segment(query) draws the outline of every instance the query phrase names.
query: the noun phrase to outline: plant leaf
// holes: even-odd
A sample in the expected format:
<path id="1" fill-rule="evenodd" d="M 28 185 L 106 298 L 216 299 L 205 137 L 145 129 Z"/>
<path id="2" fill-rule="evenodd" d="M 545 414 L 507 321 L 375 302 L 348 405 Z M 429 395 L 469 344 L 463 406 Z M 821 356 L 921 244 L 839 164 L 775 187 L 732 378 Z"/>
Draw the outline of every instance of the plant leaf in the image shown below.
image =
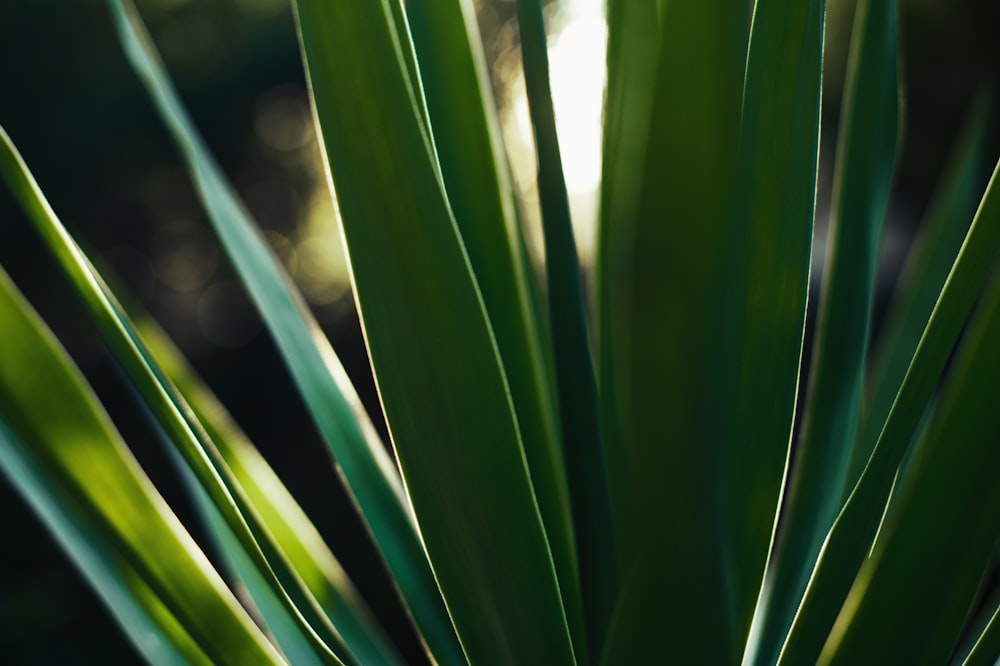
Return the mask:
<path id="1" fill-rule="evenodd" d="M 0 346 L 4 356 L 0 368 L 0 463 L 9 479 L 43 518 L 71 557 L 112 610 L 140 652 L 149 657 L 175 663 L 283 663 L 280 656 L 257 629 L 139 467 L 77 369 L 4 272 L 0 270 Z M 8 154 L 1 153 L 0 166 L 8 167 Z"/>
<path id="2" fill-rule="evenodd" d="M 210 539 L 222 558 L 222 563 L 234 579 L 244 588 L 244 602 L 254 610 L 290 664 L 298 666 L 320 666 L 323 662 L 304 635 L 280 598 L 273 591 L 220 513 L 214 503 L 182 460 L 177 459 L 178 467 L 202 520 L 210 533 Z"/>
<path id="3" fill-rule="evenodd" d="M 608 182 L 601 241 L 605 243 L 600 292 L 602 351 L 602 386 L 611 385 L 611 393 L 601 395 L 614 423 L 608 443 L 611 459 L 626 460 L 634 483 L 616 503 L 635 512 L 637 559 L 623 564 L 634 578 L 618 612 L 621 619 L 604 658 L 610 663 L 637 663 L 652 660 L 666 642 L 677 662 L 732 662 L 740 655 L 732 630 L 731 601 L 726 584 L 727 548 L 719 490 L 724 436 L 714 401 L 726 374 L 717 354 L 728 284 L 723 277 L 729 257 L 730 235 L 736 228 L 732 207 L 749 24 L 748 3 L 713 1 L 609 8 L 612 28 L 652 20 L 660 29 L 655 38 L 644 27 L 638 31 L 639 46 L 610 43 L 609 99 L 615 100 L 605 139 Z M 651 52 L 655 64 L 641 67 L 628 81 L 652 85 L 652 98 L 627 94 L 631 83 L 614 81 L 616 76 L 629 76 L 626 65 Z"/>
<path id="4" fill-rule="evenodd" d="M 578 654 L 583 646 L 583 616 L 576 546 L 562 447 L 542 343 L 541 332 L 532 309 L 527 258 L 516 213 L 507 164 L 472 0 L 415 0 L 406 5 L 431 122 L 446 192 L 489 317 L 511 394 L 532 481 L 558 573 L 559 583 Z"/>
<path id="5" fill-rule="evenodd" d="M 411 32 L 408 24 L 406 8 L 401 2 L 389 2 L 387 6 L 391 13 L 393 34 L 398 43 L 399 48 L 398 52 L 399 57 L 406 69 L 407 75 L 408 94 L 419 124 L 427 150 L 431 154 L 435 154 L 435 147 L 426 99 L 420 86 L 420 65 L 418 64 Z M 434 167 L 440 170 L 440 166 L 436 162 Z"/>
<path id="6" fill-rule="evenodd" d="M 873 355 L 873 361 L 865 381 L 867 396 L 852 454 L 845 493 L 850 491 L 860 476 L 877 440 L 927 322 L 975 213 L 980 193 L 986 135 L 991 117 L 992 101 L 980 97 L 970 113 L 925 221 L 906 262 Z"/>
<path id="7" fill-rule="evenodd" d="M 893 502 L 872 553 L 859 573 L 820 656 L 821 663 L 850 664 L 859 660 L 944 663 L 953 650 L 1000 536 L 1000 484 L 996 484 L 996 470 L 1000 468 L 1000 426 L 993 389 L 1000 365 L 1000 273 L 995 272 L 957 354 L 937 411 Z M 1000 164 L 972 229 L 990 226 L 993 237 L 1000 235 L 1000 188 L 997 184 Z M 957 276 L 958 265 L 950 277 L 933 318 L 945 315 L 942 307 L 950 289 L 959 287 Z M 998 244 L 985 245 L 978 250 L 996 260 Z M 886 425 L 888 431 L 907 387 L 905 383 Z M 918 361 L 928 342 L 926 333 L 917 353 Z M 977 283 L 965 290 L 978 295 Z M 911 367 L 907 380 L 915 374 L 916 367 Z M 962 253 L 975 241 L 970 237 Z M 914 581 L 934 581 L 915 585 Z"/>
<path id="8" fill-rule="evenodd" d="M 723 471 L 717 491 L 724 501 L 727 566 L 736 646 L 745 646 L 774 534 L 796 407 L 808 295 L 819 146 L 825 1 L 789 3 L 761 0 L 756 3 L 749 49 L 741 126 L 738 180 L 734 216 L 738 221 L 725 240 L 730 246 L 727 278 L 730 291 L 724 322 L 712 353 L 722 356 L 729 382 L 715 403 L 730 411 L 729 434 L 722 439 L 720 465 Z"/>
<path id="9" fill-rule="evenodd" d="M 939 299 L 866 468 L 826 539 L 782 653 L 782 661 L 793 664 L 815 659 L 851 587 L 871 548 L 902 459 L 921 421 L 969 315 L 976 303 L 1000 250 L 1000 166 L 999 162 L 981 205 Z M 974 402 L 976 397 L 970 394 L 969 401 Z"/>
<path id="10" fill-rule="evenodd" d="M 639 166 L 644 162 L 651 117 L 660 31 L 655 0 L 607 0 L 608 26 L 607 81 L 602 154 L 601 204 L 595 266 L 598 373 L 600 404 L 620 570 L 623 574 L 634 561 L 637 548 L 637 531 L 632 481 L 628 453 L 624 444 L 626 423 L 619 422 L 619 412 L 624 412 L 628 385 L 616 372 L 619 355 L 630 335 L 624 328 L 627 320 L 619 314 L 631 310 L 627 286 L 635 233 L 636 208 L 643 181 Z"/>
<path id="11" fill-rule="evenodd" d="M 336 464 L 398 586 L 401 595 L 429 649 L 441 663 L 455 663 L 458 648 L 397 473 L 338 359 L 275 257 L 230 189 L 196 132 L 169 81 L 132 6 L 120 0 L 109 0 L 126 54 L 145 85 L 188 162 L 213 226 L 271 333 L 318 428 L 336 460 Z"/>
<path id="12" fill-rule="evenodd" d="M 275 545 L 217 450 L 174 387 L 166 379 L 110 290 L 55 215 L 23 161 L 5 133 L 0 133 L 0 169 L 25 212 L 76 289 L 78 295 L 99 328 L 102 335 L 153 415 L 217 506 L 264 577 L 295 619 L 307 640 L 311 642 L 318 655 L 332 663 L 341 663 L 332 646 L 343 647 L 339 636 Z"/>
<path id="13" fill-rule="evenodd" d="M 0 418 L 0 464 L 7 478 L 17 489 L 48 528 L 63 550 L 87 580 L 141 655 L 151 663 L 176 665 L 213 663 L 131 565 L 99 535 L 99 531 L 60 491 L 52 475 L 31 460 L 30 450 Z"/>
<path id="14" fill-rule="evenodd" d="M 547 42 L 541 0 L 518 0 L 517 4 L 527 96 L 538 161 L 538 189 L 542 213 L 548 300 L 560 419 L 579 558 L 580 573 L 589 647 L 578 638 L 579 651 L 590 650 L 600 653 L 618 591 L 615 533 L 593 361 L 577 253 L 559 147 L 549 77 Z M 587 659 L 584 651 L 579 659 Z"/>
<path id="15" fill-rule="evenodd" d="M 390 8 L 384 3 L 331 3 L 318 0 L 300 0 L 296 3 L 302 44 L 329 171 L 339 201 L 356 298 L 383 407 L 426 550 L 469 661 L 573 663 L 574 658 L 552 560 L 522 448 L 508 388 L 485 310 L 431 153 L 421 139 L 418 119 L 410 95 L 412 87 L 393 32 Z"/>
<path id="16" fill-rule="evenodd" d="M 802 431 L 788 485 L 788 501 L 765 591 L 758 663 L 773 663 L 800 601 L 823 540 L 840 510 L 851 450 L 858 425 L 878 244 L 887 205 L 899 137 L 899 92 L 896 0 L 877 1 L 863 0 L 857 4 L 837 154 L 832 213 L 810 377 Z"/>
<path id="17" fill-rule="evenodd" d="M 292 566 L 312 593 L 352 652 L 361 664 L 385 664 L 402 663 L 400 658 L 313 524 L 272 469 L 212 393 L 197 376 L 178 350 L 157 325 L 147 318 L 138 320 L 138 328 L 154 357 L 188 404 L 238 481 L 264 524 Z M 213 536 L 218 535 L 221 549 L 243 577 L 256 577 L 255 584 L 246 585 L 251 593 L 271 596 L 270 604 L 279 613 L 285 613 L 280 600 L 274 597 L 235 537 L 231 534 L 209 498 L 200 498 L 210 521 L 226 531 L 210 530 Z M 285 632 L 291 640 L 302 640 L 295 630 Z M 277 635 L 273 621 L 267 620 L 268 627 Z M 284 648 L 293 662 L 299 662 Z"/>
<path id="18" fill-rule="evenodd" d="M 1000 604 L 999 602 L 987 625 L 963 662 L 963 666 L 995 666 L 996 661 L 1000 658 Z"/>

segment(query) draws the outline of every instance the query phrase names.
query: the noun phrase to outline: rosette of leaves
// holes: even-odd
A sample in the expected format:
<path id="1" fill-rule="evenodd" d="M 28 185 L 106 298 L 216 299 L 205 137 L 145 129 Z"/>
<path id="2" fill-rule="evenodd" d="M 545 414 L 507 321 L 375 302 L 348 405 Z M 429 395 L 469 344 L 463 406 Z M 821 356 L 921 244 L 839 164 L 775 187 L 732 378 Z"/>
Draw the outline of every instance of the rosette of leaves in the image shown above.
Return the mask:
<path id="1" fill-rule="evenodd" d="M 259 312 L 434 663 L 944 663 L 993 663 L 1000 652 L 996 599 L 981 599 L 1000 534 L 1000 415 L 995 408 L 1000 362 L 1000 280 L 992 271 L 1000 245 L 1000 184 L 977 191 L 986 106 L 974 114 L 908 266 L 880 341 L 870 344 L 876 259 L 900 138 L 897 2 L 861 0 L 856 11 L 837 152 L 831 221 L 813 354 L 802 358 L 816 203 L 825 7 L 823 0 L 694 3 L 609 0 L 603 172 L 593 308 L 585 306 L 555 126 L 541 1 L 517 0 L 517 14 L 537 161 L 545 256 L 541 277 L 532 269 L 511 188 L 471 0 L 295 1 L 297 27 L 330 186 L 337 201 L 356 303 L 391 442 L 381 441 L 330 345 L 197 133 L 129 0 L 108 0 L 126 54 L 185 158 L 214 230 Z M 128 312 L 55 214 L 8 136 L 1 135 L 0 173 L 76 290 L 65 296 L 86 306 L 141 405 L 163 435 L 223 557 L 215 564 L 202 552 L 144 473 L 67 354 L 6 275 L 0 282 L 0 466 L 101 596 L 139 652 L 152 663 L 400 663 L 400 655 L 291 494 L 161 332 L 142 315 Z"/>

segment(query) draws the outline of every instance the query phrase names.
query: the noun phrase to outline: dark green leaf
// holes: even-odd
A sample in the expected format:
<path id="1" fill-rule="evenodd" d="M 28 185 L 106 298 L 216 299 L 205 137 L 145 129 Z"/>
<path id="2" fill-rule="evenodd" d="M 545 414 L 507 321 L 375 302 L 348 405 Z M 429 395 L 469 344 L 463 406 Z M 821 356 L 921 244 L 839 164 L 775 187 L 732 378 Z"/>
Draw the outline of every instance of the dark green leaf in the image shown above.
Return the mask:
<path id="1" fill-rule="evenodd" d="M 616 504 L 635 513 L 637 561 L 622 564 L 635 567 L 619 616 L 606 659 L 611 663 L 649 662 L 667 643 L 678 662 L 726 663 L 738 659 L 741 648 L 732 630 L 732 610 L 727 580 L 728 556 L 719 491 L 724 435 L 715 398 L 733 373 L 724 374 L 719 354 L 728 284 L 725 275 L 736 224 L 732 211 L 749 22 L 747 3 L 716 2 L 643 4 L 610 7 L 611 28 L 636 27 L 636 46 L 611 40 L 609 58 L 609 113 L 605 143 L 606 178 L 601 237 L 603 254 L 600 293 L 601 361 L 604 413 L 612 413 L 608 441 L 609 457 L 618 465 L 627 460 L 633 484 L 618 484 Z M 633 85 L 652 85 L 651 96 L 630 90 Z M 660 30 L 650 35 L 649 22 Z"/>
<path id="2" fill-rule="evenodd" d="M 870 551 L 903 456 L 923 418 L 944 369 L 1000 250 L 1000 186 L 998 182 L 999 165 L 927 326 L 873 453 L 859 481 L 828 535 L 782 653 L 782 659 L 789 665 L 815 659 L 849 591 L 859 569 Z M 968 388 L 967 401 L 974 403 L 978 398 L 973 388 Z M 961 477 L 955 477 L 952 483 L 961 483 Z M 980 386 L 979 391 L 989 393 Z"/>
<path id="3" fill-rule="evenodd" d="M 952 652 L 1000 536 L 1000 487 L 995 470 L 1000 469 L 1000 420 L 995 401 L 996 378 L 1000 370 L 1000 274 L 995 272 L 958 352 L 937 411 L 891 506 L 873 551 L 859 573 L 820 656 L 821 663 L 852 664 L 862 661 L 910 663 L 944 663 Z M 996 174 L 973 227 L 992 227 L 992 236 L 1000 236 L 1000 179 Z M 959 287 L 956 271 L 952 273 L 933 319 L 945 315 L 943 306 L 950 289 Z M 926 333 L 907 378 L 909 382 L 929 341 Z M 889 430 L 907 387 L 906 382 L 889 416 Z M 996 259 L 998 243 L 979 248 Z M 978 284 L 972 283 L 965 291 L 979 294 Z M 965 251 L 978 239 L 969 238 Z"/>
<path id="4" fill-rule="evenodd" d="M 262 575 L 296 620 L 302 633 L 320 656 L 331 663 L 341 663 L 332 646 L 338 646 L 343 656 L 347 653 L 336 631 L 320 611 L 316 602 L 275 544 L 215 447 L 180 396 L 164 376 L 110 290 L 54 214 L 26 166 L 5 134 L 0 134 L 0 169 L 22 207 L 69 278 L 111 349 L 151 412 L 219 509 Z"/>
<path id="5" fill-rule="evenodd" d="M 838 145 L 831 218 L 808 396 L 799 444 L 789 482 L 786 514 L 776 544 L 762 609 L 759 663 L 773 663 L 800 601 L 823 540 L 841 508 L 844 485 L 859 417 L 878 245 L 896 157 L 900 124 L 896 0 L 875 1 L 863 0 L 857 5 Z"/>
<path id="6" fill-rule="evenodd" d="M 354 587 L 312 523 L 275 473 L 208 388 L 204 385 L 160 328 L 148 319 L 139 323 L 140 330 L 153 355 L 189 405 L 239 482 L 262 521 L 286 557 L 312 593 L 352 652 L 362 664 L 393 664 L 401 661 Z M 210 533 L 221 542 L 221 549 L 231 561 L 242 577 L 253 578 L 246 586 L 253 595 L 266 597 L 275 615 L 285 616 L 285 621 L 293 624 L 280 601 L 273 594 L 207 497 L 203 496 L 200 502 L 212 524 L 220 527 Z M 262 609 L 270 629 L 293 662 L 300 663 L 285 646 L 290 641 L 302 642 L 302 638 L 294 626 L 285 629 L 285 642 L 267 613 Z"/>
<path id="7" fill-rule="evenodd" d="M 418 54 L 419 66 L 434 134 L 437 153 L 448 198 L 488 314 L 510 390 L 532 480 L 559 577 L 560 588 L 578 650 L 584 645 L 582 605 L 576 547 L 563 454 L 540 331 L 531 306 L 528 258 L 524 252 L 507 166 L 472 0 L 416 0 L 407 3 L 406 9 Z"/>
<path id="8" fill-rule="evenodd" d="M 407 606 L 433 654 L 443 663 L 453 663 L 459 650 L 406 501 L 400 479 L 335 354 L 271 251 L 226 183 L 190 121 L 157 58 L 136 14 L 119 0 L 110 0 L 125 50 L 186 157 L 212 223 L 274 339 L 315 422 L 321 432 L 388 565 Z"/>
<path id="9" fill-rule="evenodd" d="M 773 537 L 796 406 L 808 292 L 819 144 L 822 58 L 825 2 L 821 0 L 794 3 L 760 0 L 756 6 L 750 43 L 743 107 L 737 192 L 734 216 L 738 222 L 725 240 L 731 247 L 725 276 L 730 286 L 725 320 L 717 334 L 715 353 L 724 360 L 727 380 L 717 399 L 723 410 L 732 410 L 720 462 L 724 472 L 715 490 L 722 498 L 726 532 L 730 541 L 724 549 L 737 648 L 745 645 Z"/>
<path id="10" fill-rule="evenodd" d="M 586 660 L 586 651 L 600 652 L 617 594 L 618 565 L 616 558 L 611 501 L 593 363 L 577 253 L 559 147 L 550 85 L 546 35 L 541 0 L 518 0 L 518 17 L 528 103 L 538 160 L 538 185 L 543 223 L 549 316 L 554 354 L 560 418 L 575 530 L 578 544 L 580 573 L 589 646 L 584 645 L 577 631 L 579 658 Z"/>
<path id="11" fill-rule="evenodd" d="M 388 3 L 332 3 L 316 0 L 296 2 L 301 38 L 328 166 L 340 206 L 356 296 L 383 407 L 426 550 L 465 651 L 471 662 L 573 664 L 574 658 L 551 555 L 528 472 L 506 380 L 486 312 L 432 155 L 422 140 L 411 80 L 402 61 Z"/>
<path id="12" fill-rule="evenodd" d="M 964 661 L 962 666 L 994 666 L 1000 658 L 1000 603 L 998 603 L 987 625 Z"/>
<path id="13" fill-rule="evenodd" d="M 993 105 L 988 99 L 980 98 L 971 112 L 942 180 L 918 238 L 909 254 L 872 357 L 873 361 L 865 381 L 866 401 L 862 411 L 861 425 L 855 440 L 845 492 L 849 492 L 860 476 L 877 440 L 927 322 L 975 213 L 982 185 L 985 139 Z"/>
<path id="14" fill-rule="evenodd" d="M 608 20 L 608 76 L 604 119 L 601 202 L 595 270 L 598 372 L 600 403 L 620 571 L 624 573 L 633 561 L 637 546 L 633 489 L 625 442 L 624 423 L 619 423 L 619 412 L 624 413 L 627 385 L 616 387 L 616 382 L 625 380 L 617 376 L 616 365 L 629 337 L 622 314 L 629 307 L 626 301 L 638 197 L 643 182 L 640 166 L 645 158 L 652 106 L 660 30 L 655 0 L 609 0 L 607 4 Z"/>

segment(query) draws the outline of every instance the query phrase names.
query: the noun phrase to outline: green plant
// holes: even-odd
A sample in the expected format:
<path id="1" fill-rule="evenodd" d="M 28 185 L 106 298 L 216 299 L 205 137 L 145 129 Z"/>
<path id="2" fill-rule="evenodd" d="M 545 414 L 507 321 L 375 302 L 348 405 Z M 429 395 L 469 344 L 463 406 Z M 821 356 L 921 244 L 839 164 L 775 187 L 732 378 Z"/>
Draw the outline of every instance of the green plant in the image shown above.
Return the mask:
<path id="1" fill-rule="evenodd" d="M 898 146 L 896 2 L 861 0 L 857 11 L 837 163 L 833 218 L 809 391 L 791 473 L 786 475 L 798 394 L 810 268 L 819 143 L 824 1 L 762 1 L 747 3 L 609 0 L 608 83 L 593 357 L 555 130 L 540 1 L 518 0 L 518 15 L 538 165 L 546 260 L 544 289 L 529 267 L 492 112 L 470 1 L 296 2 L 298 26 L 327 167 L 339 204 L 356 299 L 396 458 L 387 455 L 336 357 L 194 130 L 127 0 L 109 0 L 125 49 L 184 154 L 216 232 L 273 337 L 434 661 L 441 663 L 678 663 L 941 662 L 952 656 L 1000 537 L 1000 422 L 991 403 L 1000 360 L 1000 277 L 990 274 L 1000 247 L 1000 192 L 994 175 L 970 227 L 969 211 L 986 111 L 973 120 L 883 339 L 869 362 L 868 343 L 876 251 Z M 0 171 L 74 286 L 182 468 L 232 576 L 247 590 L 260 630 L 148 482 L 63 350 L 5 276 L 0 281 L 0 464 L 106 601 L 138 649 L 153 663 L 391 663 L 400 660 L 335 560 L 276 477 L 152 323 L 129 315 L 55 216 L 8 137 L 1 135 Z M 998 657 L 995 601 L 985 611 L 957 659 L 986 664 Z"/>

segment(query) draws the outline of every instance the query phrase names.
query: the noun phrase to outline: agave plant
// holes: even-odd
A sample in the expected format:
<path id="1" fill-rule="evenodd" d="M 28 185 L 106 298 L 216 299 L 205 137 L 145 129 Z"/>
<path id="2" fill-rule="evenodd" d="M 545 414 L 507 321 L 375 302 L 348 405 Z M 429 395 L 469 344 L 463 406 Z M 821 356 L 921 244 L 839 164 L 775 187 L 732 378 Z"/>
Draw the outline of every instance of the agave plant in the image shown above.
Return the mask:
<path id="1" fill-rule="evenodd" d="M 993 663 L 1000 655 L 996 597 L 984 598 L 1000 531 L 1000 420 L 994 404 L 1000 365 L 1000 276 L 990 275 L 1000 247 L 1000 186 L 995 173 L 972 216 L 987 106 L 975 112 L 904 276 L 879 342 L 870 344 L 876 258 L 900 138 L 896 2 L 861 0 L 857 9 L 840 127 L 828 248 L 807 385 L 800 385 L 816 204 L 825 5 L 823 0 L 724 2 L 607 1 L 608 57 L 598 254 L 593 307 L 586 307 L 556 134 L 541 0 L 517 0 L 517 14 L 537 161 L 545 256 L 542 281 L 532 269 L 501 143 L 471 0 L 295 1 L 296 18 L 325 165 L 338 205 L 356 303 L 392 446 L 381 441 L 329 343 L 197 133 L 128 0 L 109 0 L 124 50 L 181 150 L 213 226 L 280 353 L 433 663 L 944 663 Z M 0 279 L 0 466 L 111 610 L 140 653 L 152 663 L 400 663 L 402 658 L 289 491 L 153 322 L 120 301 L 58 218 L 7 135 L 0 131 L 0 172 L 72 284 L 187 481 L 221 557 L 210 561 L 149 481 L 67 354 L 4 273 Z"/>

